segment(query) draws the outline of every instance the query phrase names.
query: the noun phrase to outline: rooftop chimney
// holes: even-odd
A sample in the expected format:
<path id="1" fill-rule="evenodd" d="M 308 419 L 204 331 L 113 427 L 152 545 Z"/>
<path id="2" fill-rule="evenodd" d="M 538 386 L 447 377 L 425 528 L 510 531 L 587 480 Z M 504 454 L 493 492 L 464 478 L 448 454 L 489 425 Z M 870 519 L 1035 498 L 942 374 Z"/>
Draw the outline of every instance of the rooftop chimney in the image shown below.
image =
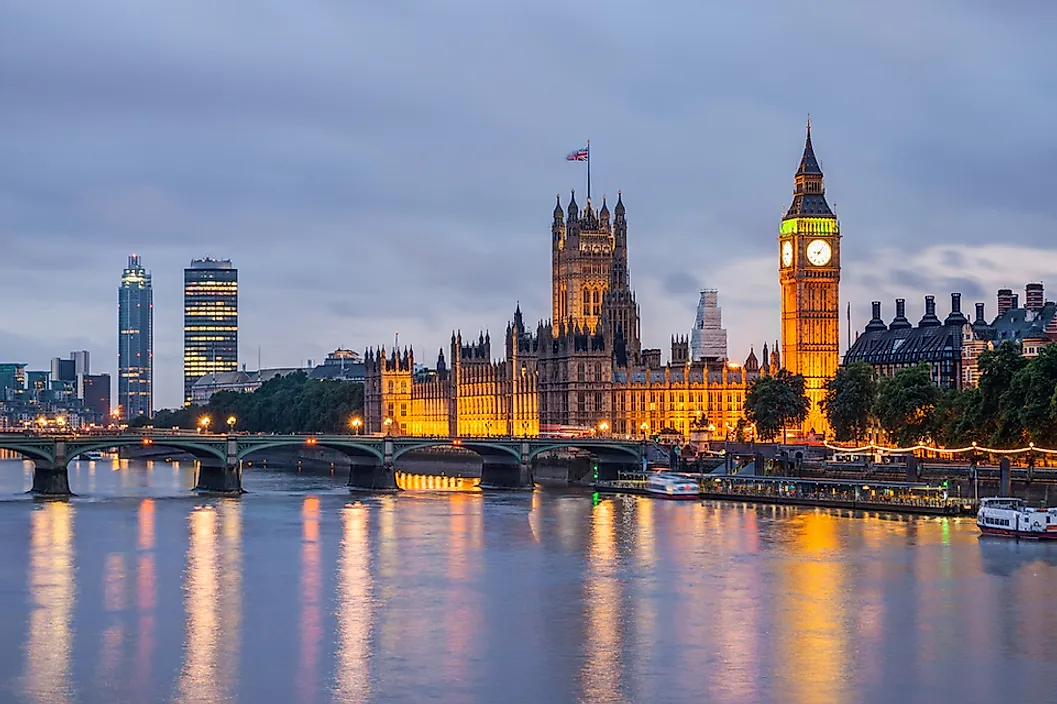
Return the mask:
<path id="1" fill-rule="evenodd" d="M 960 303 L 961 293 L 951 293 L 951 312 L 947 317 L 944 322 L 945 325 L 965 325 L 968 321 L 962 313 L 960 309 Z"/>
<path id="2" fill-rule="evenodd" d="M 1019 308 L 1019 294 L 1012 294 L 1011 307 L 1014 309 Z"/>
<path id="3" fill-rule="evenodd" d="M 975 304 L 976 315 L 974 323 L 986 323 L 985 316 L 985 304 L 981 302 Z"/>
<path id="4" fill-rule="evenodd" d="M 941 323 L 935 314 L 935 298 L 932 294 L 925 296 L 925 314 L 919 322 L 918 327 L 933 327 L 941 325 Z"/>
<path id="5" fill-rule="evenodd" d="M 1042 283 L 1028 283 L 1026 286 L 1025 307 L 1029 310 L 1037 312 L 1041 310 L 1044 306 L 1045 301 L 1044 296 L 1044 288 Z"/>
<path id="6" fill-rule="evenodd" d="M 1007 288 L 1008 289 L 999 289 L 997 294 L 998 316 L 1002 316 L 1007 310 L 1014 307 L 1012 290 Z"/>
<path id="7" fill-rule="evenodd" d="M 887 327 L 881 317 L 881 301 L 872 301 L 872 317 L 871 319 L 865 328 L 866 331 L 879 330 L 885 330 Z"/>
<path id="8" fill-rule="evenodd" d="M 894 330 L 897 329 L 904 329 L 912 327 L 911 323 L 905 318 L 905 299 L 901 298 L 897 298 L 895 302 L 896 306 L 896 315 L 889 327 Z"/>

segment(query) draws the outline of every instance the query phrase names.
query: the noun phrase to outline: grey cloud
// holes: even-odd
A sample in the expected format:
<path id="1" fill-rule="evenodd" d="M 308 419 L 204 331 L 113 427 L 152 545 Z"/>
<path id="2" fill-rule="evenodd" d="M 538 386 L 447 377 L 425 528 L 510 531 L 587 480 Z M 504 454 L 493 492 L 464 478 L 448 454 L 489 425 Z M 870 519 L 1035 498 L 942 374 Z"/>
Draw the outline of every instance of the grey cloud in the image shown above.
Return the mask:
<path id="1" fill-rule="evenodd" d="M 242 337 L 248 351 L 261 344 L 272 364 L 291 364 L 339 343 L 359 347 L 390 338 L 395 327 L 421 350 L 443 345 L 451 328 L 501 330 L 518 299 L 529 320 L 549 317 L 549 223 L 553 192 L 585 194 L 583 166 L 562 161 L 565 153 L 591 138 L 594 198 L 623 188 L 630 223 L 631 271 L 655 345 L 689 326 L 698 287 L 742 259 L 773 255 L 780 206 L 789 200 L 807 112 L 812 113 L 830 201 L 838 203 L 845 235 L 844 262 L 867 275 L 874 248 L 1006 241 L 1047 247 L 1057 224 L 1049 204 L 1057 146 L 1051 117 L 1057 110 L 1049 68 L 1057 62 L 1049 30 L 1056 15 L 1050 3 L 894 2 L 881 6 L 670 2 L 659 5 L 544 0 L 526 5 L 469 0 L 350 3 L 317 0 L 292 4 L 190 1 L 157 5 L 125 0 L 2 4 L 0 14 L 0 295 L 25 314 L 0 320 L 4 356 L 48 357 L 68 351 L 46 316 L 76 300 L 75 333 L 95 342 L 97 358 L 113 357 L 117 279 L 128 252 L 138 251 L 155 275 L 160 402 L 179 399 L 180 279 L 188 259 L 208 253 L 232 258 L 240 269 Z M 758 297 L 721 290 L 735 357 L 740 339 L 774 338 L 778 296 L 769 314 Z M 886 301 L 892 290 L 940 288 L 932 271 L 914 269 L 869 284 Z M 794 44 L 824 37 L 825 50 L 806 49 L 802 61 Z M 766 281 L 745 281 L 745 287 L 774 286 L 773 270 Z"/>

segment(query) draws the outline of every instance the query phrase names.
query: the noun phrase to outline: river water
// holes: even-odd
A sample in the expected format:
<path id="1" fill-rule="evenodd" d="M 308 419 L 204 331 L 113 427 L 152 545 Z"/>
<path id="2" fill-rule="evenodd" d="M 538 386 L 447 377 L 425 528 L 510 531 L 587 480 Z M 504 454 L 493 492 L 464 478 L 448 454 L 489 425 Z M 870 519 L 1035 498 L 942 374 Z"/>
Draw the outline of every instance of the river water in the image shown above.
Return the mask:
<path id="1" fill-rule="evenodd" d="M 193 468 L 166 463 L 80 462 L 71 467 L 72 500 L 35 500 L 22 494 L 32 482 L 29 463 L 0 460 L 0 702 L 327 702 L 331 701 L 566 702 L 817 702 L 1054 701 L 1057 683 L 1057 546 L 979 539 L 971 519 L 899 517 L 728 503 L 675 502 L 568 491 L 490 493 L 444 490 L 407 491 L 398 496 L 351 496 L 340 477 L 248 470 L 243 479 L 249 493 L 238 499 L 195 497 Z"/>

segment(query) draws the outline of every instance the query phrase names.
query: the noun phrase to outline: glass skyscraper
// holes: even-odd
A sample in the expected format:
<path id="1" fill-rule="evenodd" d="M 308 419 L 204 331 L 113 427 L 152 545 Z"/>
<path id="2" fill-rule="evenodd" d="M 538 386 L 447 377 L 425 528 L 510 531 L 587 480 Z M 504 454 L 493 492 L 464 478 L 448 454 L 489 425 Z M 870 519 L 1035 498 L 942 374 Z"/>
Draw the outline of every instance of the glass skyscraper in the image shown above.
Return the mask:
<path id="1" fill-rule="evenodd" d="M 189 405 L 192 399 L 191 388 L 195 381 L 205 375 L 236 371 L 238 363 L 238 293 L 237 272 L 230 260 L 194 259 L 184 273 L 184 404 Z"/>
<path id="2" fill-rule="evenodd" d="M 150 419 L 153 411 L 152 395 L 153 379 L 153 303 L 151 274 L 143 269 L 139 255 L 129 255 L 128 267 L 124 270 L 119 291 L 118 409 L 123 420 L 132 420 L 142 415 Z"/>

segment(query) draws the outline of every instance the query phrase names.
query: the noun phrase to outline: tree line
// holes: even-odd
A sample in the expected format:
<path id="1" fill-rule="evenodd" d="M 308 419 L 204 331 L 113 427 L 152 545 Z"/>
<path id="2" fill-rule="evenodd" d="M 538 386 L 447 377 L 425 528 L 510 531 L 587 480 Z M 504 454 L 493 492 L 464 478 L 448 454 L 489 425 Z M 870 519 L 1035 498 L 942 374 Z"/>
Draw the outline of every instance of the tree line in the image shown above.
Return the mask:
<path id="1" fill-rule="evenodd" d="M 270 379 L 253 392 L 220 391 L 214 394 L 207 405 L 157 411 L 149 423 L 158 428 L 177 427 L 188 430 L 199 428 L 202 418 L 209 418 L 209 429 L 215 432 L 226 432 L 228 417 L 236 418 L 235 430 L 285 434 L 298 433 L 319 433 L 334 434 L 351 432 L 350 420 L 354 417 L 363 418 L 363 385 L 359 382 L 309 379 L 303 371 L 290 374 Z M 132 425 L 148 425 L 148 420 L 139 417 Z"/>
<path id="2" fill-rule="evenodd" d="M 1047 345 L 1032 359 L 1024 358 L 1017 343 L 1007 340 L 993 350 L 984 351 L 978 359 L 978 386 L 961 389 L 940 389 L 932 382 L 930 365 L 924 364 L 900 369 L 893 377 L 879 377 L 870 365 L 860 362 L 843 367 L 828 384 L 822 406 L 837 440 L 862 442 L 874 427 L 883 430 L 890 442 L 903 446 L 924 442 L 946 447 L 967 446 L 973 443 L 1003 449 L 1034 445 L 1050 448 L 1057 447 L 1057 345 Z"/>

